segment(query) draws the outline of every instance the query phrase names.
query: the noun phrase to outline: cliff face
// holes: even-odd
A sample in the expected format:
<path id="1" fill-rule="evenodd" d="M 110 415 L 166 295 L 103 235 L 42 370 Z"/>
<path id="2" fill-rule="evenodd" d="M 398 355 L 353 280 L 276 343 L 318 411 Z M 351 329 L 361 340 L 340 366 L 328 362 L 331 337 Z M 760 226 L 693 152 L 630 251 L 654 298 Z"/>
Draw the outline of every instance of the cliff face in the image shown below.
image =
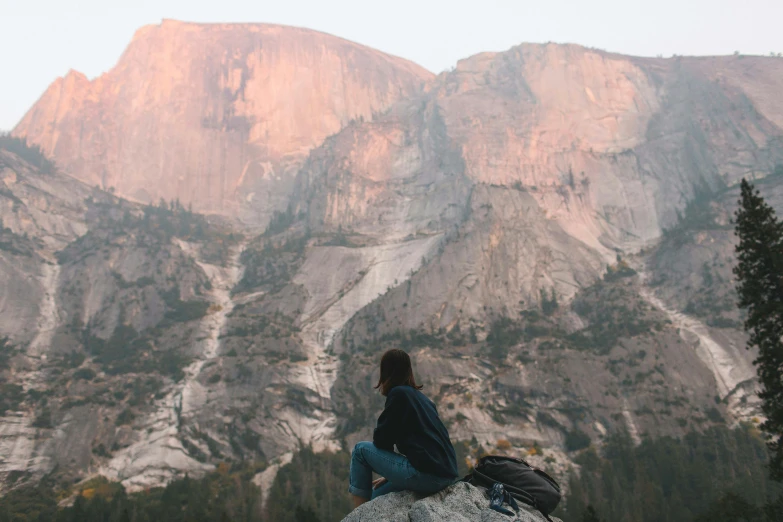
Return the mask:
<path id="1" fill-rule="evenodd" d="M 35 479 L 57 467 L 70 477 L 114 452 L 127 461 L 126 468 L 146 470 L 148 480 L 164 481 L 174 469 L 207 469 L 170 430 L 177 422 L 175 403 L 188 405 L 194 377 L 213 351 L 228 310 L 226 297 L 239 276 L 235 261 L 239 247 L 236 241 L 206 220 L 181 208 L 142 208 L 60 174 L 42 174 L 19 157 L 0 148 L 0 338 L 0 386 L 3 398 L 0 403 L 0 477 L 22 470 Z M 153 469 L 133 451 L 141 443 L 147 456 L 165 463 Z M 137 415 L 145 418 L 143 432 L 131 427 Z"/>
<path id="2" fill-rule="evenodd" d="M 754 372 L 732 304 L 730 216 L 740 176 L 764 178 L 766 194 L 779 209 L 783 185 L 769 174 L 783 159 L 782 60 L 768 58 L 636 59 L 565 45 L 523 45 L 502 53 L 476 55 L 418 88 L 427 75 L 409 64 L 315 32 L 266 26 L 202 26 L 170 22 L 141 30 L 115 70 L 92 82 L 73 73 L 53 86 L 15 131 L 41 144 L 75 175 L 140 199 L 173 198 L 263 224 L 277 210 L 265 234 L 255 235 L 177 208 L 142 208 L 63 176 L 45 177 L 9 153 L 3 156 L 0 216 L 9 230 L 1 241 L 2 285 L 0 324 L 15 352 L 3 374 L 14 386 L 30 381 L 34 391 L 7 408 L 0 443 L 15 450 L 0 471 L 22 469 L 34 458 L 39 472 L 51 470 L 69 439 L 77 459 L 61 467 L 77 476 L 93 468 L 134 488 L 158 483 L 177 473 L 201 471 L 227 459 L 284 462 L 302 444 L 331 449 L 368 435 L 382 402 L 370 392 L 381 352 L 395 346 L 410 351 L 428 394 L 436 400 L 456 442 L 476 438 L 486 449 L 507 438 L 514 454 L 545 446 L 548 467 L 565 471 L 575 441 L 596 440 L 625 425 L 633 436 L 672 434 L 755 416 Z"/>
<path id="3" fill-rule="evenodd" d="M 678 285 L 693 262 L 703 263 L 698 247 L 689 245 L 685 262 L 669 242 L 658 243 L 665 230 L 691 225 L 686 203 L 704 197 L 731 214 L 730 188 L 743 176 L 767 176 L 783 159 L 783 131 L 777 122 L 781 102 L 771 94 L 783 85 L 783 74 L 764 72 L 758 85 L 748 75 L 765 64 L 777 72 L 780 59 L 636 59 L 588 50 L 577 46 L 523 45 L 504 53 L 479 55 L 460 62 L 454 71 L 440 75 L 422 96 L 398 104 L 375 120 L 350 126 L 313 153 L 301 172 L 296 209 L 308 215 L 308 228 L 337 235 L 344 243 L 329 247 L 333 278 L 343 278 L 332 294 L 342 327 L 322 342 L 342 362 L 331 393 L 343 433 L 351 440 L 367 437 L 378 403 L 365 395 L 380 351 L 395 345 L 410 350 L 440 404 L 451 404 L 444 413 L 457 436 L 490 441 L 509 436 L 517 441 L 544 440 L 561 446 L 570 430 L 581 429 L 595 437 L 624 423 L 634 435 L 676 433 L 725 416 L 750 419 L 755 413 L 752 359 L 736 321 L 720 320 L 713 310 L 695 315 L 683 306 Z M 401 250 L 423 240 L 420 264 L 391 284 L 374 276 L 375 264 L 347 264 L 360 248 L 364 259 L 388 249 Z M 350 272 L 378 297 L 360 309 L 342 306 L 358 298 Z M 723 270 L 732 242 L 705 246 Z M 669 281 L 661 281 L 661 266 L 670 267 Z M 655 253 L 649 275 L 647 255 Z"/>
<path id="4" fill-rule="evenodd" d="M 760 87 L 748 79 L 750 62 L 768 62 L 774 72 L 780 60 L 759 58 L 648 60 L 606 54 L 571 45 L 522 45 L 505 53 L 480 55 L 461 61 L 454 71 L 439 76 L 425 95 L 400 103 L 374 121 L 350 126 L 313 153 L 301 172 L 298 209 L 307 210 L 311 227 L 349 230 L 361 236 L 389 240 L 426 235 L 451 234 L 478 209 L 469 203 L 474 186 L 490 185 L 527 193 L 526 216 L 538 215 L 592 253 L 573 257 L 579 267 L 553 277 L 551 267 L 542 267 L 536 275 L 540 282 L 509 288 L 527 287 L 523 294 L 498 297 L 502 303 L 515 303 L 521 298 L 536 301 L 541 286 L 554 287 L 562 295 L 572 295 L 582 285 L 574 274 L 601 271 L 601 265 L 614 260 L 615 249 L 634 250 L 649 244 L 677 222 L 678 215 L 697 192 L 711 191 L 737 182 L 741 176 L 766 174 L 783 161 L 783 129 L 776 123 L 782 102 L 770 94 L 783 83 L 783 74 L 763 73 Z M 511 257 L 496 258 L 502 270 L 517 263 Z M 497 227 L 510 227 L 515 220 L 498 220 Z M 522 229 L 509 236 L 530 239 Z M 568 250 L 559 248 L 554 255 L 572 256 Z M 535 226 L 525 229 L 535 236 Z M 503 243 L 496 232 L 494 243 Z"/>
<path id="5" fill-rule="evenodd" d="M 310 150 L 353 119 L 368 119 L 394 102 L 417 92 L 432 75 L 414 64 L 332 36 L 303 29 L 265 25 L 199 25 L 166 20 L 160 25 L 140 28 L 114 69 L 92 81 L 73 71 L 53 83 L 13 132 L 40 146 L 67 171 L 87 184 L 116 189 L 117 193 L 145 202 L 177 199 L 202 211 L 230 214 L 263 225 L 273 209 L 283 210 L 295 168 Z"/>

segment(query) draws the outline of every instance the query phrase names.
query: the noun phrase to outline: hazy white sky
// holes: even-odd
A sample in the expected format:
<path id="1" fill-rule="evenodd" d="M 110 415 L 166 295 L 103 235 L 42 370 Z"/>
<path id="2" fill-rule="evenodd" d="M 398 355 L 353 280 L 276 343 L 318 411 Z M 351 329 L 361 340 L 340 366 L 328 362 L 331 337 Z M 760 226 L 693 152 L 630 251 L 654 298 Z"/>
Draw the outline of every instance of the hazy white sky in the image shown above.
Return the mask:
<path id="1" fill-rule="evenodd" d="M 709 54 L 729 54 L 737 50 L 750 55 L 783 52 L 783 0 L 385 0 L 251 0 L 0 0 L 0 129 L 11 129 L 54 79 L 72 68 L 94 77 L 112 67 L 138 27 L 168 18 L 201 22 L 266 22 L 308 27 L 340 36 L 414 61 L 436 73 L 452 66 L 457 60 L 482 51 L 503 50 L 522 42 L 570 42 L 634 55 Z"/>

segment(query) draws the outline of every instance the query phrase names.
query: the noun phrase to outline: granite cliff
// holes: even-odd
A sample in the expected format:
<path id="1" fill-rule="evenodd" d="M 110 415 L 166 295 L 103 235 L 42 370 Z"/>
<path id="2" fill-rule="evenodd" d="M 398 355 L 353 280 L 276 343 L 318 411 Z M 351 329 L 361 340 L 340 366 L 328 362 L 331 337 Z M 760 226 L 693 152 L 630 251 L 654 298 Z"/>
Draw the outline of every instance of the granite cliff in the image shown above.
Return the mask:
<path id="1" fill-rule="evenodd" d="M 284 210 L 292 176 L 309 151 L 353 119 L 370 119 L 396 101 L 417 92 L 433 75 L 410 62 L 325 34 L 309 30 L 262 24 L 193 24 L 164 19 L 160 25 L 141 27 L 114 68 L 92 81 L 74 70 L 54 82 L 18 125 L 14 132 L 41 146 L 62 168 L 82 181 L 142 202 L 177 199 L 198 210 L 239 216 L 250 223 L 264 226 L 272 209 Z"/>
<path id="2" fill-rule="evenodd" d="M 77 477 L 98 472 L 135 489 L 232 460 L 259 460 L 269 465 L 255 480 L 267 492 L 276 471 L 304 444 L 333 450 L 368 435 L 381 400 L 370 392 L 378 355 L 397 345 L 410 351 L 428 392 L 438 403 L 456 441 L 519 454 L 562 474 L 575 451 L 623 427 L 638 439 L 755 419 L 754 372 L 733 305 L 731 216 L 739 178 L 754 177 L 779 210 L 783 198 L 783 98 L 783 59 L 750 57 L 646 59 L 621 56 L 572 45 L 525 45 L 472 57 L 434 78 L 412 65 L 315 32 L 265 26 L 201 26 L 168 22 L 141 31 L 113 71 L 91 82 L 72 74 L 55 84 L 15 130 L 53 155 L 64 174 L 45 175 L 11 153 L 4 153 L 0 207 L 12 250 L 0 250 L 4 294 L 0 324 L 11 354 L 3 376 L 19 397 L 6 409 L 0 441 L 8 450 L 1 471 L 65 472 Z M 198 209 L 266 225 L 263 235 L 213 214 L 208 219 L 175 203 L 147 208 L 90 186 L 96 184 L 139 200 L 179 198 Z M 291 84 L 308 95 L 286 99 L 279 86 Z M 334 87 L 354 73 L 349 94 Z M 67 439 L 70 459 L 59 463 Z M 300 86 L 286 74 L 305 75 Z"/>

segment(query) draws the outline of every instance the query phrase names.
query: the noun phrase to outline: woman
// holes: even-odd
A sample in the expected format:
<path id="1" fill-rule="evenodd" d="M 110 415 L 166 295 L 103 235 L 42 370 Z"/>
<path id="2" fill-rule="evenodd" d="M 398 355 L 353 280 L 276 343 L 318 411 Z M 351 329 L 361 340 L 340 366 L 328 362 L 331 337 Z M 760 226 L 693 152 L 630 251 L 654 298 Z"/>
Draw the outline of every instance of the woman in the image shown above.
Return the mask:
<path id="1" fill-rule="evenodd" d="M 378 420 L 372 442 L 358 442 L 352 454 L 349 482 L 349 491 L 353 496 L 356 507 L 371 499 L 394 491 L 409 490 L 424 494 L 431 494 L 441 490 L 453 483 L 458 474 L 455 452 L 446 429 L 439 417 L 434 403 L 419 391 L 422 387 L 416 384 L 409 355 L 404 351 L 399 349 L 391 349 L 382 356 L 379 381 L 375 387 L 386 397 L 385 407 Z M 382 477 L 373 482 L 372 475 L 373 471 Z M 393 452 L 396 444 L 399 453 Z"/>

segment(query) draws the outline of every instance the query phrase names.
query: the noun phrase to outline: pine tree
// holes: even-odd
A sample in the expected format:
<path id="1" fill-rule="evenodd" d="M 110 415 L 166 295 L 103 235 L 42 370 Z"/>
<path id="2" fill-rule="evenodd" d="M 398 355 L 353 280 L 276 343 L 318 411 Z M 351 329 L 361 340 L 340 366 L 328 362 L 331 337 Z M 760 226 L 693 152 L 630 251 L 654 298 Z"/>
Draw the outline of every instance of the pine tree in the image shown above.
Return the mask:
<path id="1" fill-rule="evenodd" d="M 588 505 L 583 514 L 582 522 L 602 522 L 596 511 L 592 505 Z"/>
<path id="2" fill-rule="evenodd" d="M 728 492 L 711 506 L 710 509 L 696 518 L 694 522 L 749 522 L 761 520 L 761 510 L 747 501 L 747 500 L 736 494 Z"/>
<path id="3" fill-rule="evenodd" d="M 295 513 L 295 519 L 299 522 L 320 522 L 320 520 L 310 506 L 305 507 L 297 506 Z"/>
<path id="4" fill-rule="evenodd" d="M 738 306 L 748 311 L 744 329 L 749 332 L 748 348 L 757 347 L 759 351 L 758 356 L 754 361 L 762 388 L 759 396 L 762 401 L 762 410 L 767 419 L 760 427 L 768 434 L 768 445 L 772 453 L 770 468 L 772 478 L 783 482 L 783 273 L 783 223 L 778 221 L 772 208 L 766 204 L 755 187 L 742 179 L 740 206 L 736 214 L 736 234 L 740 240 L 736 248 L 738 263 L 734 270 L 737 280 Z"/>

